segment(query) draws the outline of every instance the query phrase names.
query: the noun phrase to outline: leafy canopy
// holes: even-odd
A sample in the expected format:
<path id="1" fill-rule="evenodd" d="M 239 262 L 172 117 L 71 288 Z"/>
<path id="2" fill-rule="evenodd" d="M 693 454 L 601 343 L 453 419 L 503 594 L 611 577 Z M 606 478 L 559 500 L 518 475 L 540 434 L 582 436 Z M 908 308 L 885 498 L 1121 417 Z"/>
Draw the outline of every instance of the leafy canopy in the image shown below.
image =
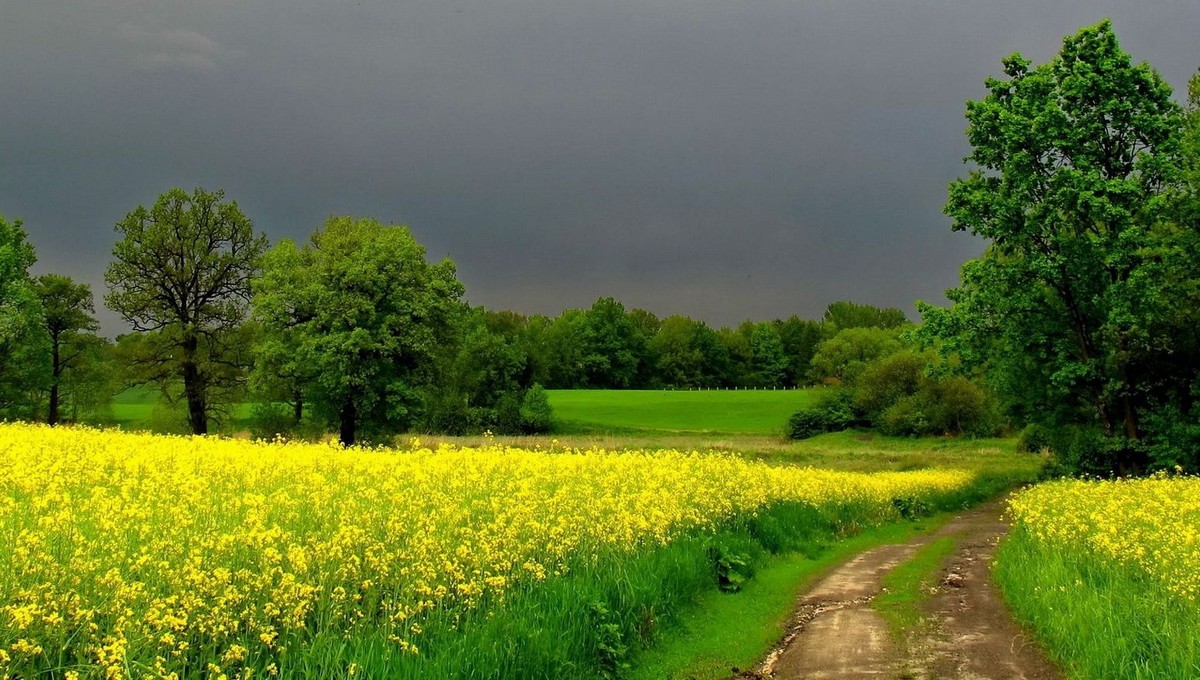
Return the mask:
<path id="1" fill-rule="evenodd" d="M 303 376 L 308 399 L 321 419 L 338 426 L 341 439 L 347 445 L 355 443 L 361 426 L 369 432 L 401 431 L 411 422 L 419 405 L 420 387 L 436 357 L 439 346 L 448 339 L 462 310 L 460 299 L 464 291 L 451 260 L 427 263 L 424 249 L 404 226 L 385 226 L 372 219 L 333 216 L 303 247 L 285 239 L 265 256 L 263 276 L 255 282 L 255 313 L 264 329 L 263 351 L 292 375 Z"/>

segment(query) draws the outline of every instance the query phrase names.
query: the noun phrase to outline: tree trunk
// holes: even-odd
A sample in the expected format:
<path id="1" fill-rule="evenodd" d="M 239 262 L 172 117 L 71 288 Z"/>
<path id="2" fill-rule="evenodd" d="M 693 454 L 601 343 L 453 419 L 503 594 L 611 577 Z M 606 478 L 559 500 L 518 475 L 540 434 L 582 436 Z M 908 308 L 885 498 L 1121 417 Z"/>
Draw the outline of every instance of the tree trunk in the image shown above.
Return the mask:
<path id="1" fill-rule="evenodd" d="M 293 401 L 294 409 L 294 423 L 298 425 L 301 423 L 303 412 L 303 395 L 298 389 L 294 393 L 294 403 Z"/>
<path id="2" fill-rule="evenodd" d="M 50 426 L 57 425 L 59 418 L 59 385 L 56 377 L 50 388 L 47 422 Z"/>
<path id="3" fill-rule="evenodd" d="M 356 414 L 356 409 L 352 401 L 347 400 L 343 406 L 340 413 L 340 428 L 339 439 L 344 446 L 353 446 L 355 442 Z"/>
<path id="4" fill-rule="evenodd" d="M 192 334 L 188 334 L 183 340 L 182 345 L 184 356 L 182 364 L 182 375 L 184 383 L 184 390 L 188 408 L 188 416 L 189 424 L 193 434 L 207 434 L 206 392 L 196 359 L 198 347 L 198 339 Z"/>

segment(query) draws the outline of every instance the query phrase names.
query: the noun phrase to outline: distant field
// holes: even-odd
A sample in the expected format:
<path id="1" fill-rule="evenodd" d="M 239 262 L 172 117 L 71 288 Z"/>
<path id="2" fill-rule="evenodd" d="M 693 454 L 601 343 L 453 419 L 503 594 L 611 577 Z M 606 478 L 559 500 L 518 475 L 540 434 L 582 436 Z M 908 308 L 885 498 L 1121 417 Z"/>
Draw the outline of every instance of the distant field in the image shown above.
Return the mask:
<path id="1" fill-rule="evenodd" d="M 175 413 L 160 403 L 161 395 L 156 387 L 146 386 L 130 387 L 113 397 L 112 413 L 116 424 L 125 430 L 185 431 L 185 409 L 181 403 Z M 216 432 L 236 432 L 248 429 L 251 412 L 251 403 L 243 403 L 232 406 L 232 421 L 216 427 Z"/>
<path id="2" fill-rule="evenodd" d="M 783 434 L 789 415 L 811 402 L 818 390 L 713 391 L 635 390 L 549 390 L 557 429 L 565 433 L 638 431 L 697 432 L 747 434 Z"/>

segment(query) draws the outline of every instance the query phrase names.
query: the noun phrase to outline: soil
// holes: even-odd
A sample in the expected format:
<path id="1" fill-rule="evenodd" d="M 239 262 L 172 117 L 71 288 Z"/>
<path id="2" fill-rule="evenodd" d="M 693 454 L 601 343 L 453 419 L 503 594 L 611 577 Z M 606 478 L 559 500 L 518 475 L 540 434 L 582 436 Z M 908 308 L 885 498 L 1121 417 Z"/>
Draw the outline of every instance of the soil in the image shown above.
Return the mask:
<path id="1" fill-rule="evenodd" d="M 1032 638 L 1013 620 L 990 576 L 990 567 L 998 541 L 1008 529 L 1001 517 L 1002 501 L 993 501 L 956 517 L 935 533 L 904 544 L 884 546 L 868 551 L 832 571 L 800 599 L 789 633 L 756 670 L 744 672 L 738 678 L 773 678 L 781 680 L 863 678 L 965 680 L 1057 680 L 1063 677 Z M 881 591 L 881 578 L 931 540 L 944 536 L 956 536 L 956 550 L 943 564 L 929 599 L 924 603 L 922 623 L 900 636 L 895 635 L 872 606 L 872 599 Z"/>

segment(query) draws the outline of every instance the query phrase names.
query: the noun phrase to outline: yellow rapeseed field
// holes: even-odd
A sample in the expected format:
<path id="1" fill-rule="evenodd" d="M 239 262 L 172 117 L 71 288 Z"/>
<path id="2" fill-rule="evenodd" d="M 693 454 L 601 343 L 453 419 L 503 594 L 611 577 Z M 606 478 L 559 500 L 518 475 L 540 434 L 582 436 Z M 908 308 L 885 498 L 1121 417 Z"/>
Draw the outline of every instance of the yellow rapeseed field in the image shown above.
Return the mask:
<path id="1" fill-rule="evenodd" d="M 500 447 L 463 449 L 349 450 L 330 445 L 178 437 L 0 423 L 0 648 L 0 675 L 50 672 L 56 677 L 255 677 L 278 674 L 280 654 L 301 649 L 316 632 L 351 637 L 364 628 L 382 632 L 399 653 L 424 654 L 423 623 L 432 612 L 500 610 L 511 597 L 545 580 L 619 554 L 654 549 L 684 534 L 707 531 L 780 502 L 798 502 L 824 509 L 850 508 L 881 521 L 896 517 L 895 498 L 925 499 L 962 489 L 973 481 L 968 473 L 947 471 L 860 474 L 768 466 L 734 457 L 675 452 L 531 451 Z M 1015 507 L 1023 518 L 1040 497 L 1027 494 Z M 1198 509 L 1172 490 L 1194 521 Z M 1183 592 L 1195 594 L 1194 566 Z M 1197 565 L 1193 532 L 1190 536 L 1190 565 Z"/>
<path id="2" fill-rule="evenodd" d="M 1053 553 L 1074 554 L 1082 552 L 1085 559 L 1127 567 L 1149 576 L 1174 595 L 1192 602 L 1200 601 L 1200 478 L 1159 476 L 1146 479 L 1109 481 L 1061 481 L 1037 485 L 1015 496 L 1010 503 L 1010 511 L 1016 523 L 1036 545 Z"/>

